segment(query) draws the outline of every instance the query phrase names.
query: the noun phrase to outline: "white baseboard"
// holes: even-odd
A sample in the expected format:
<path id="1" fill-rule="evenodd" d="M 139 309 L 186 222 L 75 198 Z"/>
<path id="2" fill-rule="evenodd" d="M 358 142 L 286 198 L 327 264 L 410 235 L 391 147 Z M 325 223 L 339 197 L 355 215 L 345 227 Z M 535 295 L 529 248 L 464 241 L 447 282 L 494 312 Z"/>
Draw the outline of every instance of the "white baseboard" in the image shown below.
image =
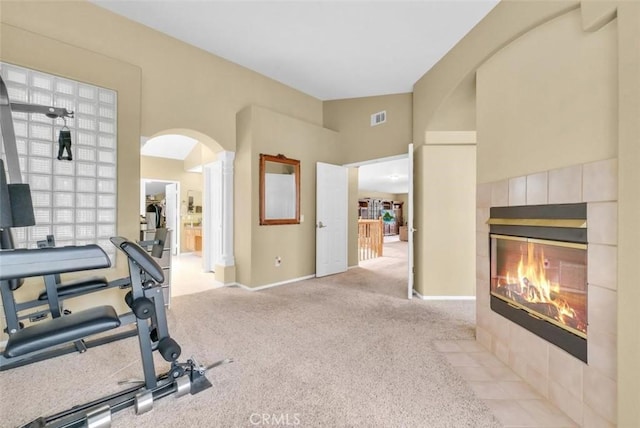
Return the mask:
<path id="1" fill-rule="evenodd" d="M 419 298 L 423 300 L 429 300 L 433 301 L 444 300 L 476 300 L 476 296 L 424 296 L 420 294 L 414 290 L 414 294 Z"/>
<path id="2" fill-rule="evenodd" d="M 257 287 L 249 287 L 243 284 L 235 283 L 234 285 L 238 286 L 248 291 L 258 291 L 274 287 L 291 283 L 305 280 L 315 278 L 315 275 L 310 275 L 301 277 L 288 280 L 280 282 L 269 284 Z"/>

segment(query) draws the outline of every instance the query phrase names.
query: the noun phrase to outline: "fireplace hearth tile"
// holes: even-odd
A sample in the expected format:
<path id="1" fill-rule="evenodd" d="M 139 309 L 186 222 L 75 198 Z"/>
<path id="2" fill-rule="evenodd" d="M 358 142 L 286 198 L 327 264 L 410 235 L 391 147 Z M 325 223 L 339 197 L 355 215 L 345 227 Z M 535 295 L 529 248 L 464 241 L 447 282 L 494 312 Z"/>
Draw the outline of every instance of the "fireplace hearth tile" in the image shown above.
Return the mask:
<path id="1" fill-rule="evenodd" d="M 518 381 L 522 379 L 505 365 L 501 366 L 497 366 L 485 367 L 485 370 L 491 375 L 491 380 L 500 381 Z"/>
<path id="2" fill-rule="evenodd" d="M 583 201 L 587 202 L 604 201 L 613 201 L 617 200 L 618 186 L 618 164 L 617 159 L 611 159 L 585 164 L 583 167 Z"/>
<path id="3" fill-rule="evenodd" d="M 489 287 L 490 274 L 488 262 L 489 260 L 489 256 L 485 256 L 477 255 L 476 260 L 476 279 L 486 281 Z"/>
<path id="4" fill-rule="evenodd" d="M 528 366 L 524 377 L 523 378 L 530 386 L 534 390 L 543 397 L 548 398 L 549 393 L 548 390 L 548 384 L 549 380 L 546 374 L 541 373 L 536 370 L 532 367 Z"/>
<path id="5" fill-rule="evenodd" d="M 589 203 L 587 206 L 587 214 L 589 227 L 588 232 L 588 239 L 589 243 L 598 244 L 613 245 L 617 245 L 617 221 L 618 215 L 616 202 L 603 202 L 599 203 Z"/>
<path id="6" fill-rule="evenodd" d="M 570 394 L 568 392 L 565 388 L 552 380 L 549 380 L 549 400 L 553 403 L 562 411 L 567 415 L 575 422 L 582 426 L 583 426 L 583 413 L 586 408 L 583 404 L 581 400 L 576 398 Z"/>
<path id="7" fill-rule="evenodd" d="M 518 402 L 528 414 L 534 418 L 538 426 L 551 427 L 578 427 L 578 425 L 556 407 L 550 404 L 548 401 L 539 399 L 530 399 L 528 400 L 518 400 Z"/>
<path id="8" fill-rule="evenodd" d="M 534 417 L 527 413 L 520 403 L 518 401 L 507 399 L 503 400 L 491 399 L 483 399 L 484 403 L 489 407 L 496 417 L 504 427 L 535 427 L 539 426 Z"/>
<path id="9" fill-rule="evenodd" d="M 509 206 L 520 206 L 526 204 L 526 177 L 521 177 L 513 178 L 509 180 Z"/>
<path id="10" fill-rule="evenodd" d="M 617 423 L 617 383 L 604 375 L 598 370 L 590 366 L 585 366 L 583 370 L 584 382 L 584 403 L 590 407 L 594 412 L 598 414 L 606 420 L 612 423 Z"/>
<path id="11" fill-rule="evenodd" d="M 588 254 L 588 271 L 589 285 L 594 285 L 607 288 L 613 290 L 617 290 L 617 248 L 614 246 L 595 244 L 590 244 Z"/>
<path id="12" fill-rule="evenodd" d="M 468 355 L 479 365 L 485 367 L 503 367 L 504 365 L 496 356 L 491 353 L 487 351 L 480 352 L 476 352 Z"/>
<path id="13" fill-rule="evenodd" d="M 573 166 L 549 171 L 549 204 L 576 203 L 582 201 L 582 165 Z"/>
<path id="14" fill-rule="evenodd" d="M 492 188 L 491 183 L 485 183 L 477 185 L 476 196 L 476 208 L 490 208 L 491 204 L 491 190 Z"/>
<path id="15" fill-rule="evenodd" d="M 525 382 L 519 380 L 517 381 L 499 381 L 498 384 L 503 390 L 507 392 L 508 396 L 513 399 L 519 400 L 524 399 L 533 399 L 540 398 L 540 395 Z"/>
<path id="16" fill-rule="evenodd" d="M 469 381 L 469 385 L 479 399 L 514 399 L 508 392 L 504 390 L 500 384 L 492 381 Z"/>
<path id="17" fill-rule="evenodd" d="M 485 236 L 489 231 L 489 226 L 487 222 L 490 216 L 490 208 L 477 208 L 476 211 L 476 232 L 480 232 L 485 233 Z"/>
<path id="18" fill-rule="evenodd" d="M 456 367 L 456 371 L 460 374 L 462 378 L 469 382 L 472 381 L 476 381 L 487 382 L 495 380 L 488 370 L 489 369 L 482 367 Z"/>
<path id="19" fill-rule="evenodd" d="M 476 232 L 476 255 L 479 256 L 485 257 L 488 259 L 490 255 L 489 252 L 489 241 L 487 238 L 487 232 Z M 487 267 L 488 270 L 488 264 Z"/>
<path id="20" fill-rule="evenodd" d="M 615 381 L 617 380 L 617 359 L 611 354 L 611 349 L 617 349 L 617 335 L 598 330 L 597 325 L 589 325 L 589 332 L 588 360 L 591 367 L 600 371 L 606 376 Z"/>
<path id="21" fill-rule="evenodd" d="M 476 328 L 476 339 L 482 347 L 486 350 L 490 350 L 492 346 L 492 337 L 491 333 L 486 330 L 484 325 L 483 325 L 478 322 L 478 326 Z M 478 321 L 480 321 L 480 317 L 478 317 Z"/>
<path id="22" fill-rule="evenodd" d="M 509 198 L 509 180 L 503 180 L 496 182 L 492 183 L 491 200 L 491 206 L 508 206 Z"/>
<path id="23" fill-rule="evenodd" d="M 616 425 L 608 421 L 599 415 L 587 406 L 584 406 L 584 422 L 582 426 L 584 428 L 616 428 Z"/>
<path id="24" fill-rule="evenodd" d="M 533 174 L 526 176 L 526 205 L 542 205 L 548 203 L 548 172 L 543 172 L 541 173 Z"/>
<path id="25" fill-rule="evenodd" d="M 602 332 L 615 335 L 617 332 L 617 292 L 609 289 L 593 285 L 589 285 L 588 291 L 589 295 L 588 307 L 589 317 L 589 329 L 598 332 Z"/>
<path id="26" fill-rule="evenodd" d="M 551 345 L 549 352 L 549 377 L 555 382 L 565 389 L 577 399 L 581 399 L 583 387 L 583 368 L 586 364 L 572 356 L 563 350 Z M 591 336 L 589 339 L 589 348 L 591 345 Z"/>

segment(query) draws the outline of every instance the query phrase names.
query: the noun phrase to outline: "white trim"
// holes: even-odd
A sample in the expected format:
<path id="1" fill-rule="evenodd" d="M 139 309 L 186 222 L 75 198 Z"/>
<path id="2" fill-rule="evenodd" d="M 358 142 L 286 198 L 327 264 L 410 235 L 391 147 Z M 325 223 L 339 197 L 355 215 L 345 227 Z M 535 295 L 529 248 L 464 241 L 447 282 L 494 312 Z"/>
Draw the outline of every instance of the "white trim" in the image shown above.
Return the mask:
<path id="1" fill-rule="evenodd" d="M 265 285 L 257 287 L 249 287 L 243 284 L 237 283 L 234 284 L 248 291 L 259 291 L 265 289 L 274 287 L 291 283 L 305 280 L 315 278 L 315 274 L 306 276 L 292 279 L 280 282 Z"/>
<path id="2" fill-rule="evenodd" d="M 397 155 L 381 158 L 370 160 L 358 162 L 350 163 L 342 165 L 344 167 L 350 168 L 357 167 L 365 165 L 370 165 L 378 163 L 392 161 L 394 160 L 407 159 L 408 156 L 406 152 L 403 154 Z"/>
<path id="3" fill-rule="evenodd" d="M 348 268 L 348 270 L 360 267 L 359 265 L 354 265 L 352 266 L 348 266 L 347 270 Z"/>
<path id="4" fill-rule="evenodd" d="M 421 295 L 417 292 L 414 289 L 414 294 L 419 298 L 423 300 L 439 301 L 442 300 L 459 300 L 457 301 L 466 300 L 476 300 L 476 296 L 425 296 Z"/>

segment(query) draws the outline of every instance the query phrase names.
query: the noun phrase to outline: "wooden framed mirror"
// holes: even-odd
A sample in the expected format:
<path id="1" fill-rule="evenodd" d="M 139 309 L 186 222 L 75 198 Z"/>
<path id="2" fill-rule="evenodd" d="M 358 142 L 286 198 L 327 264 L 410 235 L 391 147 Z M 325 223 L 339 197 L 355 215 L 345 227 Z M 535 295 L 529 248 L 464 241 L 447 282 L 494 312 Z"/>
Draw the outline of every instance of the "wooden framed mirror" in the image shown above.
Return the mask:
<path id="1" fill-rule="evenodd" d="M 259 179 L 260 225 L 273 225 L 300 224 L 300 161 L 288 158 L 281 154 L 275 155 L 260 154 Z"/>

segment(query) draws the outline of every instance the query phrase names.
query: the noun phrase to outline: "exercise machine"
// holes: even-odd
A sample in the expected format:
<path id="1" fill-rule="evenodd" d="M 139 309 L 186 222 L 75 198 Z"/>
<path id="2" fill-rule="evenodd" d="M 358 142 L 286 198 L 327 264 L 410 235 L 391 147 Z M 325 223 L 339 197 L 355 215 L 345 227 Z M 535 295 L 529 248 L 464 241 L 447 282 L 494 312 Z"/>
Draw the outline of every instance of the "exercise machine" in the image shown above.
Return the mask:
<path id="1" fill-rule="evenodd" d="M 192 358 L 183 363 L 178 362 L 182 349 L 169 333 L 161 284 L 165 280 L 162 269 L 143 247 L 122 237 L 113 237 L 110 241 L 127 256 L 131 291 L 126 300 L 136 318 L 136 329 L 143 369 L 143 380 L 128 389 L 52 415 L 36 419 L 23 427 L 77 427 L 102 428 L 110 426 L 112 413 L 134 405 L 137 415 L 152 409 L 154 400 L 173 394 L 177 396 L 197 393 L 212 386 L 205 376 L 207 370 L 231 361 L 227 358 L 208 367 L 201 366 Z M 86 337 L 121 327 L 121 321 L 112 306 L 103 305 L 76 312 L 66 316 L 51 319 L 22 329 L 10 336 L 0 360 L 4 362 L 25 358 L 71 344 Z M 14 279 L 101 268 L 111 264 L 104 250 L 96 245 L 28 249 L 21 249 L 0 251 L 0 281 L 5 282 Z M 160 375 L 156 374 L 153 357 L 156 350 L 164 360 L 171 363 L 169 371 Z"/>
<path id="2" fill-rule="evenodd" d="M 40 243 L 40 257 L 53 263 L 54 271 L 41 270 L 45 288 L 36 299 L 17 303 L 13 294 L 25 283 L 21 280 L 0 280 L 0 292 L 7 326 L 5 330 L 11 337 L 25 327 L 22 319 L 29 319 L 33 325 L 44 322 L 48 317 L 57 318 L 72 315 L 70 311 L 63 309 L 64 300 L 96 292 L 101 292 L 110 288 L 127 289 L 131 287 L 131 280 L 129 276 L 109 281 L 103 276 L 92 276 L 64 282 L 60 280 L 61 273 L 66 273 L 59 270 L 57 264 L 61 261 L 53 257 L 61 257 L 66 253 L 55 250 L 53 237 L 48 237 L 47 243 Z M 83 353 L 90 348 L 136 335 L 135 328 L 122 328 L 117 331 L 91 340 L 81 339 L 74 341 L 73 346 L 63 347 L 29 356 L 8 360 L 0 358 L 0 371 L 3 371 L 73 352 Z M 110 267 L 110 260 L 105 255 L 98 264 L 96 246 L 83 246 L 91 263 L 84 263 L 84 255 L 79 254 L 77 265 L 71 263 L 69 273 Z M 151 248 L 151 255 L 160 258 L 167 234 L 167 229 L 158 229 L 154 240 L 142 241 L 137 242 L 144 248 Z M 132 311 L 118 315 L 122 327 L 135 323 L 137 319 Z"/>

